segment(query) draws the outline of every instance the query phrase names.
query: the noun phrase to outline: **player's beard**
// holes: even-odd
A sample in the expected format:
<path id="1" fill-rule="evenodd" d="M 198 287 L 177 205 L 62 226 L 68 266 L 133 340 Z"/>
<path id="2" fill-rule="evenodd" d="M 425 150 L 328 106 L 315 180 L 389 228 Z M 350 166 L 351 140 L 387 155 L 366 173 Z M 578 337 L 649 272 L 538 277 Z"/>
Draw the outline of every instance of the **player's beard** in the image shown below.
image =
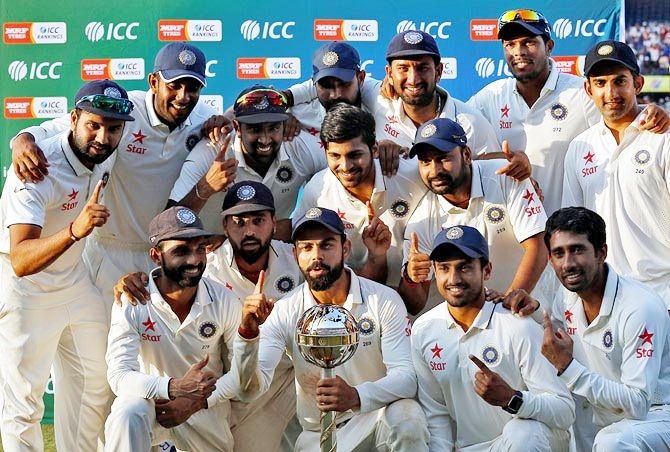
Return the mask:
<path id="1" fill-rule="evenodd" d="M 161 266 L 163 274 L 166 278 L 183 288 L 198 286 L 200 279 L 201 279 L 205 268 L 205 264 L 193 265 L 170 266 L 166 264 L 165 259 L 161 259 Z M 197 274 L 189 272 L 190 270 L 194 270 L 198 270 Z"/>
<path id="2" fill-rule="evenodd" d="M 484 288 L 484 282 L 482 281 L 479 285 L 474 287 L 468 284 L 461 284 L 451 285 L 447 287 L 442 287 L 440 292 L 450 306 L 455 307 L 465 307 L 470 305 L 481 298 Z M 459 287 L 463 292 L 463 294 L 459 296 L 455 296 L 450 293 L 448 287 Z"/>
<path id="3" fill-rule="evenodd" d="M 307 269 L 302 271 L 304 277 L 309 286 L 312 291 L 323 291 L 327 290 L 339 279 L 343 272 L 344 266 L 343 261 L 340 261 L 337 265 L 332 267 L 320 262 L 316 262 L 310 265 Z M 320 267 L 326 271 L 326 273 L 316 278 L 312 278 L 308 272 L 313 271 L 316 266 Z"/>
<path id="4" fill-rule="evenodd" d="M 330 99 L 326 101 L 320 101 L 320 102 L 326 111 L 329 111 L 331 108 L 340 103 L 351 105 L 359 107 L 361 106 L 361 99 L 360 88 L 355 100 L 353 103 L 344 98 Z"/>
<path id="5" fill-rule="evenodd" d="M 95 141 L 85 142 L 79 138 L 75 133 L 73 136 L 75 146 L 72 147 L 73 152 L 81 162 L 85 164 L 88 163 L 94 165 L 102 163 L 109 158 L 114 151 L 114 149 L 109 145 L 102 144 Z M 91 146 L 104 151 L 104 153 L 94 154 L 90 153 Z"/>
<path id="6" fill-rule="evenodd" d="M 545 64 L 533 71 L 528 73 L 522 74 L 516 72 L 513 66 L 510 67 L 510 70 L 516 80 L 523 83 L 524 82 L 533 80 L 537 78 L 548 68 L 549 64 L 549 59 L 545 60 Z"/>
<path id="7" fill-rule="evenodd" d="M 446 172 L 440 172 L 437 176 L 427 179 L 428 186 L 432 192 L 438 195 L 453 194 L 467 181 L 468 175 L 467 169 L 464 164 L 459 174 L 454 177 Z M 436 187 L 433 186 L 433 181 L 438 180 L 443 183 Z"/>
<path id="8" fill-rule="evenodd" d="M 271 242 L 271 237 L 265 242 L 255 238 L 247 237 L 238 244 L 230 240 L 229 240 L 235 256 L 238 256 L 248 264 L 254 264 L 269 250 Z M 248 250 L 243 248 L 246 243 L 256 243 L 259 247 L 254 250 Z"/>
<path id="9" fill-rule="evenodd" d="M 422 93 L 417 96 L 411 96 L 407 94 L 403 91 L 400 92 L 400 97 L 405 104 L 419 107 L 423 107 L 431 104 L 435 98 L 435 89 L 434 85 L 432 90 L 428 88 Z"/>

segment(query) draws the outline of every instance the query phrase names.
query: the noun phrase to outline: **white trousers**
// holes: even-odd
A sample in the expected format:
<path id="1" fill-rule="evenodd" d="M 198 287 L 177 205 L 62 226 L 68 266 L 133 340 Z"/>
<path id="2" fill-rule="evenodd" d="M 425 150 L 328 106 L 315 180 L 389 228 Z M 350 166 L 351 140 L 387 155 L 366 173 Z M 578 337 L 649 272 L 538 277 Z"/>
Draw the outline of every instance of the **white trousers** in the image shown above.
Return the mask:
<path id="1" fill-rule="evenodd" d="M 4 450 L 10 452 L 44 450 L 40 424 L 44 410 L 43 397 L 53 362 L 54 372 L 55 406 L 55 437 L 58 450 L 83 452 L 96 450 L 98 437 L 102 432 L 106 409 L 112 394 L 107 383 L 105 354 L 108 328 L 103 301 L 95 288 L 87 282 L 82 287 L 82 296 L 63 305 L 46 309 L 32 309 L 4 304 L 0 305 L 0 364 L 2 379 L 2 411 L 0 428 Z"/>
<path id="2" fill-rule="evenodd" d="M 493 440 L 483 443 L 473 445 L 460 449 L 465 452 L 527 452 L 534 451 L 559 452 L 568 451 L 570 447 L 570 434 L 566 431 L 551 429 L 544 423 L 534 420 L 514 418 L 506 424 L 501 435 Z M 485 422 L 484 418 L 480 422 Z"/>
<path id="3" fill-rule="evenodd" d="M 654 452 L 670 450 L 670 406 L 653 406 L 645 419 L 641 420 L 624 419 L 601 429 L 595 437 L 593 451 L 604 452 L 614 451 L 619 452 Z"/>
<path id="4" fill-rule="evenodd" d="M 414 399 L 401 399 L 390 404 L 385 408 L 354 416 L 336 432 L 337 444 L 338 451 L 347 452 L 365 452 L 369 451 L 380 452 L 390 451 L 399 452 L 427 452 L 429 435 L 426 418 L 422 409 Z M 310 431 L 303 431 L 298 438 L 295 448 L 295 452 L 315 452 L 320 450 L 320 432 Z"/>
<path id="5" fill-rule="evenodd" d="M 136 397 L 128 397 L 122 396 L 116 398 L 112 405 L 112 409 L 105 425 L 105 434 L 106 438 L 105 451 L 112 452 L 149 452 L 152 445 L 157 445 L 169 440 L 180 450 L 199 452 L 215 451 L 228 452 L 233 452 L 233 438 L 228 424 L 229 408 L 228 403 L 220 403 L 208 409 L 198 411 L 183 423 L 167 430 L 156 421 L 154 401 Z M 259 431 L 259 436 L 264 433 Z"/>

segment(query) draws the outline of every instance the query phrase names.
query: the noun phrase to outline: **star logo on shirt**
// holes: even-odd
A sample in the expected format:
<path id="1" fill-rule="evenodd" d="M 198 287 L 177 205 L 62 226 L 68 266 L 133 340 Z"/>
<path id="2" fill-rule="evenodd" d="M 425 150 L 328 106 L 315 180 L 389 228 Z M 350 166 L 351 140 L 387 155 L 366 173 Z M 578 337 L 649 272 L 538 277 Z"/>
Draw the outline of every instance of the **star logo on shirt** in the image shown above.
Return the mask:
<path id="1" fill-rule="evenodd" d="M 228 282 L 225 282 L 225 287 L 230 290 L 232 291 L 233 290 L 233 286 Z"/>
<path id="2" fill-rule="evenodd" d="M 67 195 L 70 202 L 75 200 L 78 195 L 79 191 L 77 191 L 73 188 L 71 193 Z"/>
<path id="3" fill-rule="evenodd" d="M 386 116 L 387 121 L 388 119 L 389 124 L 394 124 L 398 123 L 398 118 L 394 115 L 390 114 Z"/>
<path id="4" fill-rule="evenodd" d="M 652 336 L 653 338 L 654 334 L 650 332 L 645 328 L 643 334 L 638 337 L 642 340 L 642 345 L 646 344 L 644 343 L 650 343 L 648 344 L 653 345 L 652 340 Z"/>
<path id="5" fill-rule="evenodd" d="M 157 322 L 152 321 L 150 317 L 149 316 L 145 322 L 142 322 L 142 325 L 145 326 L 145 332 L 149 330 L 151 330 L 155 332 L 155 326 Z"/>
<path id="6" fill-rule="evenodd" d="M 323 141 L 321 140 L 319 140 L 318 143 L 320 148 L 325 149 L 325 146 Z"/>
<path id="7" fill-rule="evenodd" d="M 147 136 L 142 133 L 141 128 L 137 133 L 133 132 L 132 133 L 132 134 L 134 138 L 133 142 L 138 142 L 143 145 L 143 141 Z"/>
<path id="8" fill-rule="evenodd" d="M 307 132 L 312 135 L 315 136 L 319 135 L 319 131 L 316 128 L 312 127 L 308 129 L 307 128 Z"/>
<path id="9" fill-rule="evenodd" d="M 529 189 L 526 189 L 526 191 L 522 198 L 526 200 L 528 205 L 530 205 L 534 200 L 535 193 L 534 192 L 530 192 Z"/>
<path id="10" fill-rule="evenodd" d="M 593 163 L 593 158 L 595 157 L 595 153 L 594 155 L 589 149 L 589 152 L 585 155 L 582 157 L 585 161 L 585 165 L 589 163 Z"/>
<path id="11" fill-rule="evenodd" d="M 440 348 L 438 343 L 436 343 L 433 348 L 430 349 L 430 350 L 433 354 L 432 358 L 430 359 L 434 359 L 437 358 L 442 359 L 441 357 L 441 353 L 443 350 L 443 348 Z"/>
<path id="12" fill-rule="evenodd" d="M 505 117 L 509 118 L 509 114 L 510 110 L 509 106 L 506 104 L 500 109 L 501 113 L 501 118 Z"/>
<path id="13" fill-rule="evenodd" d="M 573 313 L 571 311 L 567 310 L 564 313 L 565 317 L 567 322 L 572 323 L 572 319 Z"/>
<path id="14" fill-rule="evenodd" d="M 346 220 L 346 213 L 341 211 L 340 211 L 339 207 L 337 210 L 337 213 L 340 219 L 345 220 Z"/>

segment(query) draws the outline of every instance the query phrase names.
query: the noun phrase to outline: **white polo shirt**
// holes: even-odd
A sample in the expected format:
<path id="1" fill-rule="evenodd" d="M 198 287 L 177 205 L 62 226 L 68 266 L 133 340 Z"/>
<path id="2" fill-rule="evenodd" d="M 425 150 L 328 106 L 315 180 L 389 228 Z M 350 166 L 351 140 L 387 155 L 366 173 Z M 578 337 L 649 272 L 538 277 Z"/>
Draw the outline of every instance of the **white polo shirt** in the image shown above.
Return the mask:
<path id="1" fill-rule="evenodd" d="M 253 352 L 258 342 L 254 341 L 237 340 L 237 329 L 241 320 L 241 307 L 231 296 L 225 287 L 205 277 L 199 283 L 196 297 L 186 318 L 182 323 L 161 295 L 153 280 L 160 268 L 151 272 L 148 289 L 151 299 L 144 305 L 133 306 L 124 298 L 121 306 L 114 303 L 106 357 L 108 368 L 107 374 L 111 388 L 117 396 L 129 396 L 150 399 L 168 399 L 168 383 L 170 379 L 183 377 L 191 366 L 209 355 L 210 359 L 204 370 L 210 371 L 219 376 L 214 393 L 208 399 L 208 408 L 220 403 L 229 403 L 229 399 L 237 396 L 239 389 L 239 369 L 244 357 Z M 224 374 L 224 359 L 235 363 L 228 372 Z"/>
<path id="2" fill-rule="evenodd" d="M 295 207 L 299 191 L 303 184 L 319 171 L 327 167 L 327 163 L 323 146 L 317 137 L 304 131 L 290 142 L 283 142 L 277 155 L 263 178 L 256 171 L 246 164 L 241 146 L 241 140 L 236 137 L 232 147 L 226 152 L 226 158 L 236 158 L 238 162 L 236 181 L 250 180 L 262 183 L 270 189 L 274 198 L 276 220 L 289 218 Z M 200 178 L 206 174 L 216 156 L 216 151 L 207 145 L 207 139 L 198 144 L 184 164 L 179 177 L 170 195 L 170 199 L 178 201 L 187 195 Z M 199 216 L 211 231 L 223 234 L 221 210 L 226 191 L 222 191 L 210 197 L 201 211 Z"/>
<path id="3" fill-rule="evenodd" d="M 9 226 L 19 224 L 31 224 L 41 227 L 41 238 L 48 237 L 68 227 L 78 216 L 85 206 L 98 180 L 94 178 L 93 173 L 80 162 L 73 152 L 68 141 L 69 130 L 38 143 L 50 163 L 49 174 L 44 181 L 36 184 L 20 181 L 11 167 L 8 171 L 0 202 L 0 220 L 2 227 L 0 234 L 0 286 L 3 290 L 3 303 L 20 306 L 46 308 L 62 305 L 83 295 L 82 284 L 92 285 L 89 275 L 81 259 L 85 240 L 74 243 L 67 250 L 45 269 L 32 275 L 17 277 L 11 265 Z M 113 158 L 100 165 L 108 172 Z"/>
<path id="4" fill-rule="evenodd" d="M 648 284 L 657 291 L 670 310 L 670 133 L 656 134 L 639 130 L 640 114 L 626 130 L 619 146 L 603 121 L 574 138 L 565 159 L 564 206 L 584 206 L 600 214 L 606 222 L 608 253 L 607 260 L 617 273 L 633 278 Z"/>
<path id="5" fill-rule="evenodd" d="M 490 254 L 489 259 L 493 266 L 492 278 L 487 282 L 487 286 L 497 290 L 503 291 L 511 284 L 524 253 L 521 242 L 544 231 L 547 218 L 543 207 L 531 183 L 527 180 L 519 182 L 503 175 L 498 175 L 494 172 L 508 163 L 503 160 L 478 160 L 472 162 L 472 178 L 469 206 L 465 209 L 452 205 L 442 196 L 429 192 L 423 198 L 408 221 L 404 237 L 404 262 L 408 262 L 412 231 L 416 232 L 419 239 L 419 252 L 429 255 L 435 238 L 442 229 L 457 225 L 467 225 L 476 228 L 487 239 Z M 425 310 L 443 301 L 433 281 Z"/>
<path id="6" fill-rule="evenodd" d="M 418 380 L 418 398 L 427 416 L 431 451 L 449 451 L 491 441 L 502 434 L 505 424 L 515 417 L 540 421 L 554 429 L 567 430 L 574 421 L 574 403 L 568 389 L 559 379 L 554 368 L 541 354 L 543 330 L 531 319 L 519 318 L 501 306 L 486 301 L 467 333 L 456 323 L 444 302 L 418 318 L 412 327 L 412 356 Z M 477 357 L 514 389 L 523 392 L 523 402 L 516 416 L 486 402 L 474 390 L 475 375 L 479 368 L 468 358 L 471 354 Z"/>
<path id="7" fill-rule="evenodd" d="M 548 216 L 561 207 L 563 165 L 564 157 L 570 141 L 580 133 L 600 120 L 601 115 L 584 90 L 584 78 L 560 72 L 551 59 L 551 71 L 538 99 L 530 108 L 516 88 L 516 79 L 512 78 L 501 79 L 493 82 L 482 89 L 469 100 L 468 104 L 483 114 L 493 126 L 498 141 L 508 140 L 511 149 L 515 151 L 522 150 L 526 152 L 532 166 L 532 175 L 539 183 L 545 198 L 544 203 Z"/>
<path id="8" fill-rule="evenodd" d="M 445 90 L 437 85 L 437 90 L 441 96 L 443 104 L 439 116 L 441 118 L 447 118 L 459 123 L 466 133 L 468 145 L 475 155 L 491 152 L 499 152 L 501 148 L 491 124 L 474 108 L 454 98 Z M 404 111 L 403 101 L 399 98 L 392 101 L 379 95 L 374 113 L 375 117 L 377 140 L 387 139 L 393 141 L 402 146 L 412 147 L 416 135 L 417 127 Z"/>
<path id="9" fill-rule="evenodd" d="M 574 393 L 585 397 L 593 407 L 593 423 L 602 428 L 622 419 L 644 419 L 651 405 L 670 405 L 670 320 L 662 300 L 657 295 L 639 282 L 619 276 L 610 265 L 599 315 L 588 326 L 582 302 L 578 295 L 563 288 L 557 293 L 552 312 L 553 319 L 561 323 L 574 342 L 572 362 L 560 377 Z"/>
<path id="10" fill-rule="evenodd" d="M 265 276 L 264 292 L 267 297 L 278 300 L 287 295 L 303 282 L 303 277 L 293 254 L 293 245 L 277 240 L 272 240 L 269 252 L 269 258 Z M 208 254 L 208 260 L 205 275 L 224 285 L 243 306 L 246 297 L 254 292 L 256 285 L 241 274 L 234 258 L 234 253 L 229 241 L 227 240 L 212 253 Z"/>
<path id="11" fill-rule="evenodd" d="M 356 414 L 350 410 L 337 415 L 337 424 L 360 413 L 366 413 L 381 408 L 398 399 L 413 398 L 416 394 L 416 379 L 410 356 L 410 341 L 411 327 L 404 304 L 396 292 L 382 285 L 355 275 L 351 270 L 347 269 L 351 277 L 349 292 L 344 306 L 357 319 L 360 332 L 358 349 L 350 360 L 334 369 L 334 373 L 356 388 L 361 402 L 360 409 Z M 274 370 L 285 351 L 292 360 L 296 375 L 297 401 L 297 416 L 305 430 L 319 431 L 320 413 L 316 405 L 316 385 L 320 378 L 320 368 L 305 361 L 300 354 L 295 339 L 297 321 L 304 312 L 316 304 L 305 282 L 294 293 L 276 303 L 271 314 L 261 328 L 259 359 L 259 370 L 261 374 L 261 391 L 268 387 Z"/>
<path id="12" fill-rule="evenodd" d="M 387 285 L 398 287 L 403 259 L 402 249 L 405 227 L 412 213 L 427 190 L 419 176 L 416 159 L 410 160 L 401 160 L 397 174 L 391 177 L 384 176 L 377 160 L 373 159 L 375 178 L 371 204 L 377 215 L 389 228 L 392 236 L 390 249 L 387 254 L 388 272 Z M 367 206 L 347 191 L 330 169 L 325 169 L 319 173 L 306 185 L 295 217 L 298 218 L 311 207 L 325 207 L 337 211 L 345 226 L 348 239 L 352 241 L 352 251 L 346 263 L 355 268 L 362 268 L 367 261 L 368 253 L 362 239 L 363 230 L 369 225 Z"/>
<path id="13" fill-rule="evenodd" d="M 216 112 L 202 102 L 198 103 L 186 121 L 171 131 L 156 115 L 153 105 L 154 94 L 150 91 L 131 91 L 127 94 L 134 105 L 132 115 L 136 121 L 126 123 L 117 152 L 116 162 L 103 195 L 104 203 L 110 210 L 111 216 L 105 226 L 94 231 L 94 236 L 100 238 L 112 246 L 131 246 L 140 249 L 149 247 L 147 232 L 150 221 L 165 208 L 171 189 L 178 177 L 183 163 L 200 138 L 200 129 L 203 122 Z M 69 128 L 69 114 L 62 117 L 20 131 L 31 133 L 38 140 Z"/>

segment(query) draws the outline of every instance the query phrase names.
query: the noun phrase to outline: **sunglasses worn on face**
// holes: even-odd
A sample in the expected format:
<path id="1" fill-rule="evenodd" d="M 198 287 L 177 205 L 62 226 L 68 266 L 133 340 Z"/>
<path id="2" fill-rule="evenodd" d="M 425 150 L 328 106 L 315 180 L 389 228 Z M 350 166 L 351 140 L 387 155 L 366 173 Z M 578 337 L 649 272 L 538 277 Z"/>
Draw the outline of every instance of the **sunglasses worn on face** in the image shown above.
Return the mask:
<path id="1" fill-rule="evenodd" d="M 131 100 L 111 97 L 100 94 L 83 96 L 75 105 L 77 107 L 84 102 L 89 102 L 95 108 L 110 112 L 114 112 L 122 114 L 128 114 L 133 111 L 134 106 Z"/>
<path id="2" fill-rule="evenodd" d="M 539 13 L 533 10 L 527 9 L 517 9 L 504 12 L 500 17 L 498 21 L 498 27 L 499 29 L 504 25 L 511 22 L 517 22 L 519 21 L 532 23 L 537 22 L 546 21 L 546 19 Z"/>
<path id="3" fill-rule="evenodd" d="M 260 106 L 260 108 L 264 108 L 268 105 L 262 105 L 265 103 L 279 107 L 287 106 L 287 98 L 281 93 L 273 90 L 261 89 L 257 89 L 249 92 L 245 94 L 236 101 L 235 106 L 238 107 Z"/>

